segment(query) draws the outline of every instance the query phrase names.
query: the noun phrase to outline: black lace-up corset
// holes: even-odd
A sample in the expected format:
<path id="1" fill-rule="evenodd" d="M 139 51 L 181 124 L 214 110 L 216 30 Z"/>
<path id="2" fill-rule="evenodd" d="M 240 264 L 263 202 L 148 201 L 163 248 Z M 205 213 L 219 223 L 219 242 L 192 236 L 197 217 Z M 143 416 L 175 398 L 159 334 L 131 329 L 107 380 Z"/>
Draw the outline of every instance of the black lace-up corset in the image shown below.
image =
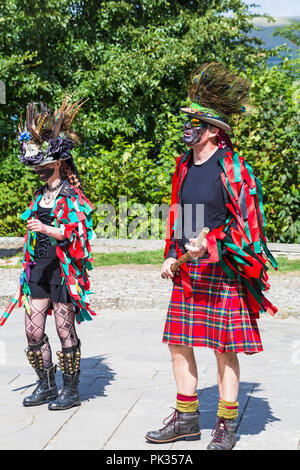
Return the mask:
<path id="1" fill-rule="evenodd" d="M 56 257 L 56 246 L 51 245 L 50 239 L 48 235 L 38 232 L 37 231 L 35 250 L 35 258 L 51 258 Z M 38 205 L 37 215 L 38 219 L 44 224 L 51 225 L 51 219 L 50 215 L 53 208 L 45 208 Z"/>

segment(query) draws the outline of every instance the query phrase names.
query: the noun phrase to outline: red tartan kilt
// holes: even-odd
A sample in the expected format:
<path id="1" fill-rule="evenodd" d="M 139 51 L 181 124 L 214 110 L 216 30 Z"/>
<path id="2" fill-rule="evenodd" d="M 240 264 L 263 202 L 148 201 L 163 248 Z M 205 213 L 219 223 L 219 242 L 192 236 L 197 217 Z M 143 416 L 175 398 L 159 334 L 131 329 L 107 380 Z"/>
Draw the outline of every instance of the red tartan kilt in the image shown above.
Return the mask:
<path id="1" fill-rule="evenodd" d="M 219 265 L 195 258 L 187 264 L 191 281 L 193 297 L 186 299 L 180 282 L 174 284 L 166 320 L 163 338 L 163 342 L 180 345 L 209 347 L 220 353 L 231 351 L 252 354 L 263 350 L 256 319 L 253 312 L 248 307 L 246 290 L 243 284 L 238 280 L 229 278 Z"/>

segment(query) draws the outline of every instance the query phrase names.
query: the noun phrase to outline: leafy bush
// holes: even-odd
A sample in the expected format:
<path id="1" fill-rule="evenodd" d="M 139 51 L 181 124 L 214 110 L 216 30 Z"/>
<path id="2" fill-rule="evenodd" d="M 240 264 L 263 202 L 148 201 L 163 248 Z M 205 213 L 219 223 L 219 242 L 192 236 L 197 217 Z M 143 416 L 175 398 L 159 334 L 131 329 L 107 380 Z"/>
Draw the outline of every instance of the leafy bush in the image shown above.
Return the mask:
<path id="1" fill-rule="evenodd" d="M 267 222 L 267 231 L 269 239 L 274 242 L 281 242 L 300 243 L 299 193 L 300 189 L 299 180 L 300 147 L 299 134 L 300 112 L 300 82 L 296 80 L 300 70 L 300 59 L 291 62 L 286 59 L 282 65 L 264 69 L 252 77 L 252 85 L 251 94 L 256 110 L 251 114 L 236 120 L 236 126 L 234 130 L 234 141 L 241 155 L 253 166 L 255 174 L 262 180 L 264 195 L 264 205 Z"/>
<path id="2" fill-rule="evenodd" d="M 0 105 L 0 215 L 0 236 L 23 235 L 25 227 L 18 217 L 28 204 L 33 192 L 40 184 L 38 178 L 19 164 L 15 142 L 16 119 L 29 101 L 46 101 L 52 109 L 60 103 L 65 90 L 76 90 L 75 98 L 88 97 L 89 101 L 79 113 L 76 130 L 82 134 L 82 146 L 73 153 L 87 194 L 95 205 L 109 203 L 119 208 L 119 196 L 126 196 L 130 207 L 141 202 L 150 210 L 150 204 L 170 203 L 171 179 L 177 155 L 185 150 L 181 143 L 182 119 L 177 110 L 186 98 L 186 84 L 190 73 L 197 64 L 207 61 L 216 60 L 245 73 L 253 80 L 252 95 L 258 111 L 235 122 L 233 139 L 239 151 L 252 165 L 263 183 L 268 226 L 267 233 L 272 241 L 299 242 L 299 189 L 298 182 L 299 146 L 298 134 L 299 118 L 299 85 L 296 80 L 299 62 L 285 64 L 269 70 L 263 65 L 268 57 L 276 52 L 257 47 L 261 42 L 246 35 L 253 27 L 253 16 L 242 0 L 187 1 L 183 0 L 159 0 L 61 1 L 9 0 L 0 4 L 0 79 L 6 83 L 6 105 Z M 100 213 L 94 215 L 95 225 L 101 220 Z M 147 222 L 141 222 L 142 230 L 147 230 Z"/>

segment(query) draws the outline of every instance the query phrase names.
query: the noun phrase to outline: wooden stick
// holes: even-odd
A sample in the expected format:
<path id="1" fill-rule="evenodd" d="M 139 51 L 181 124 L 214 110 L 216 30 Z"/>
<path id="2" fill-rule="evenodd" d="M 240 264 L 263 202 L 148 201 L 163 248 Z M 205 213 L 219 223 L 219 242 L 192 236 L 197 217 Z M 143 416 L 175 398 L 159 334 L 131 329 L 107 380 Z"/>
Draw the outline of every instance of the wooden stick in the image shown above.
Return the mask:
<path id="1" fill-rule="evenodd" d="M 172 264 L 170 269 L 173 273 L 177 271 L 183 263 L 184 263 L 192 259 L 193 257 L 190 251 L 189 251 L 179 258 L 176 262 Z M 201 246 L 204 240 L 209 232 L 209 228 L 205 227 L 200 233 L 196 240 L 195 245 L 196 246 Z"/>

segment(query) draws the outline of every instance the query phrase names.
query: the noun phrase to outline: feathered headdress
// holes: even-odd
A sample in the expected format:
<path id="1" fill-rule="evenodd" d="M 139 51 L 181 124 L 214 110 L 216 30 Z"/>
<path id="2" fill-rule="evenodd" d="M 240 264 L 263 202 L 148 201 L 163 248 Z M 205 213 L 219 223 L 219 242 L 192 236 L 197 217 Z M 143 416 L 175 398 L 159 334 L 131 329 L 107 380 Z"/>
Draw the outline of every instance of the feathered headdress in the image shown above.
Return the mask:
<path id="1" fill-rule="evenodd" d="M 242 114 L 245 110 L 245 106 L 251 82 L 247 79 L 242 78 L 224 68 L 220 63 L 213 62 L 201 65 L 200 68 L 193 72 L 190 79 L 190 85 L 188 89 L 188 96 L 192 103 L 187 107 L 180 108 L 182 111 L 196 118 L 207 122 L 228 132 L 232 132 L 231 128 L 228 124 L 229 117 L 234 114 Z"/>
<path id="2" fill-rule="evenodd" d="M 84 101 L 80 100 L 73 103 L 71 101 L 72 95 L 65 94 L 61 107 L 53 113 L 47 109 L 47 105 L 40 103 L 40 110 L 37 109 L 36 103 L 28 103 L 26 111 L 26 120 L 24 126 L 20 119 L 18 139 L 21 145 L 21 154 L 19 158 L 21 162 L 26 165 L 43 165 L 58 160 L 65 160 L 71 157 L 71 151 L 74 146 L 80 142 L 78 135 L 72 130 L 71 125 L 78 111 L 87 100 Z"/>

